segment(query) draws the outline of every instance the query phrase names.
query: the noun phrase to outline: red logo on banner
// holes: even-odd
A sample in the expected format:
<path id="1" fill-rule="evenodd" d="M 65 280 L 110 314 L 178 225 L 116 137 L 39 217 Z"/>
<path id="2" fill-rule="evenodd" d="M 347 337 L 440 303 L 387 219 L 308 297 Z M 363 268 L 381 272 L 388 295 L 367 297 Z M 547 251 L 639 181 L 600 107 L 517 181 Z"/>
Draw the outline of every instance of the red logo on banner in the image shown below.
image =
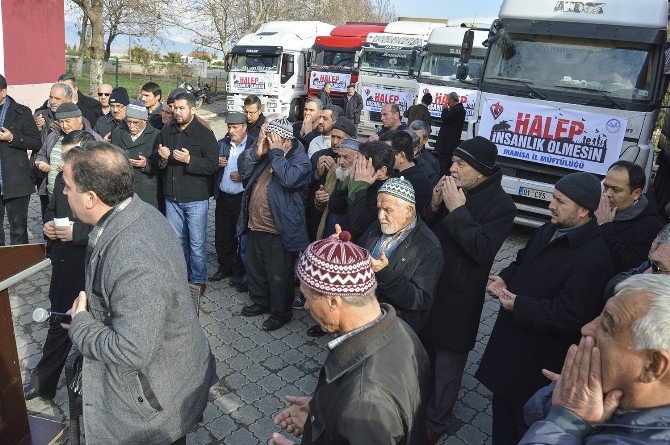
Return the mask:
<path id="1" fill-rule="evenodd" d="M 370 89 L 369 88 L 365 90 L 365 94 L 368 95 L 370 94 Z"/>
<path id="2" fill-rule="evenodd" d="M 497 120 L 502 114 L 504 110 L 504 107 L 499 103 L 501 102 L 496 102 L 495 104 L 491 105 L 490 110 L 493 117 Z"/>
<path id="3" fill-rule="evenodd" d="M 424 88 L 423 93 L 426 94 L 430 92 L 431 91 L 427 88 Z"/>

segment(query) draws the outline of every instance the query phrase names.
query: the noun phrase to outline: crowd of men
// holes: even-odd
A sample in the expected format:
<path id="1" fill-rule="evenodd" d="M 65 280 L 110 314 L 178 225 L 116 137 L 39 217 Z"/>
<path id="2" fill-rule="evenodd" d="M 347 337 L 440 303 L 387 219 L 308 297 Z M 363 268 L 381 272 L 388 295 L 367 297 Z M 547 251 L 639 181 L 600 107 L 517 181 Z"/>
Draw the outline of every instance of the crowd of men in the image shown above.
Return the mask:
<path id="1" fill-rule="evenodd" d="M 231 285 L 250 295 L 241 317 L 265 316 L 261 326 L 266 331 L 281 329 L 303 306 L 317 322 L 305 335 L 335 334 L 312 397 L 286 395 L 291 406 L 277 415 L 275 423 L 307 444 L 430 444 L 453 431 L 455 406 L 468 356 L 475 344 L 486 292 L 500 303 L 500 310 L 475 377 L 493 393 L 493 444 L 667 443 L 670 437 L 670 263 L 670 232 L 642 193 L 647 179 L 641 166 L 622 160 L 611 165 L 603 181 L 588 172 L 570 173 L 556 182 L 550 207 L 551 220 L 536 230 L 512 262 L 497 275 L 490 275 L 494 259 L 512 228 L 517 208 L 502 187 L 496 145 L 481 136 L 460 142 L 465 115 L 456 92 L 449 95 L 434 155 L 425 149 L 431 132 L 428 94 L 406 113 L 414 119 L 404 123 L 398 105 L 388 103 L 381 108 L 382 127 L 363 144 L 357 138 L 358 102 L 351 91 L 345 109 L 333 105 L 327 92 L 304 103 L 304 121 L 292 124 L 281 114 L 264 115 L 260 98 L 248 95 L 241 111 L 229 110 L 226 136 L 217 142 L 207 123 L 196 115 L 194 95 L 178 88 L 163 101 L 162 88 L 150 81 L 132 101 L 127 90 L 101 84 L 96 101 L 78 90 L 75 77 L 65 74 L 53 85 L 45 105 L 33 113 L 7 95 L 7 83 L 0 75 L 0 221 L 7 212 L 11 244 L 27 243 L 27 207 L 32 192 L 41 195 L 45 237 L 53 266 L 49 296 L 53 310 L 71 312 L 72 324 L 50 326 L 41 359 L 25 386 L 26 398 L 53 398 L 71 344 L 83 355 L 84 426 L 89 443 L 182 444 L 204 410 L 209 388 L 217 380 L 213 356 L 190 299 L 189 283 L 203 295 L 208 281 L 230 280 Z M 209 275 L 207 269 L 207 217 L 212 197 L 215 204 L 215 241 L 218 269 Z M 293 442 L 277 432 L 267 443 L 284 444 Z"/>

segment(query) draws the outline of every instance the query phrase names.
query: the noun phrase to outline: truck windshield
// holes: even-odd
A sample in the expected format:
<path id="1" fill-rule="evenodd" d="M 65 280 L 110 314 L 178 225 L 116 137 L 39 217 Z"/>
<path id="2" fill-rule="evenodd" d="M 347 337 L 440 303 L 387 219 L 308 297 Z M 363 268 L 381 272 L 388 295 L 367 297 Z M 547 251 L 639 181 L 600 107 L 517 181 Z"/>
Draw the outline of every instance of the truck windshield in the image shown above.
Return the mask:
<path id="1" fill-rule="evenodd" d="M 456 76 L 457 68 L 459 61 L 459 56 L 455 54 L 434 53 L 430 53 L 424 56 L 421 66 L 420 73 L 422 80 L 434 79 L 446 81 L 456 81 Z M 472 80 L 479 79 L 483 68 L 484 59 L 472 57 L 468 63 L 469 70 L 467 79 Z"/>
<path id="2" fill-rule="evenodd" d="M 312 66 L 327 67 L 352 68 L 354 67 L 355 57 L 355 51 L 331 50 L 317 49 L 312 51 L 311 64 Z"/>
<path id="3" fill-rule="evenodd" d="M 232 71 L 257 72 L 273 72 L 277 73 L 279 71 L 280 55 L 245 54 L 233 54 L 232 57 L 229 69 Z"/>
<path id="4" fill-rule="evenodd" d="M 638 43 L 539 35 L 523 35 L 507 33 L 492 44 L 484 76 L 484 82 L 510 85 L 529 84 L 536 90 L 556 92 L 569 90 L 599 98 L 617 98 L 627 100 L 650 101 L 655 81 L 654 77 L 658 56 L 651 45 Z"/>
<path id="5" fill-rule="evenodd" d="M 411 67 L 412 59 L 412 51 L 409 50 L 401 51 L 393 49 L 364 48 L 361 57 L 361 69 L 382 70 L 400 71 L 401 72 L 407 73 Z"/>

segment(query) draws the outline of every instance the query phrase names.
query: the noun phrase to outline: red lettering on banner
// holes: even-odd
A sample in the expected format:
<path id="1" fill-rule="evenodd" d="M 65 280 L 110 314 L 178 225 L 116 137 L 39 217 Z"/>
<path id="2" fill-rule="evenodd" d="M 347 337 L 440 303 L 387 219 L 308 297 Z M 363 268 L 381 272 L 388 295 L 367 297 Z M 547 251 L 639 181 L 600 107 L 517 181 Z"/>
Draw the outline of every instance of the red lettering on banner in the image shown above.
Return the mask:
<path id="1" fill-rule="evenodd" d="M 320 77 L 320 82 L 325 83 L 329 82 L 332 83 L 338 83 L 340 79 L 341 78 L 337 75 L 333 75 L 323 74 Z"/>
<path id="2" fill-rule="evenodd" d="M 549 133 L 549 132 L 551 128 L 551 124 L 552 118 L 550 117 L 546 117 L 545 120 L 544 128 L 543 137 L 547 139 L 553 139 L 553 135 Z"/>
<path id="3" fill-rule="evenodd" d="M 381 93 L 375 93 L 375 102 L 390 103 L 398 103 L 399 100 L 399 96 L 397 95 Z"/>
<path id="4" fill-rule="evenodd" d="M 580 135 L 583 133 L 584 129 L 584 123 L 577 121 L 572 121 L 570 124 L 570 129 L 568 135 L 568 139 L 573 139 L 575 135 Z"/>
<path id="5" fill-rule="evenodd" d="M 447 95 L 442 93 L 436 93 L 434 97 L 434 99 L 433 103 L 436 104 L 443 105 L 447 103 Z"/>
<path id="6" fill-rule="evenodd" d="M 519 112 L 517 116 L 516 124 L 515 133 L 522 134 L 527 134 L 528 130 L 530 115 L 530 114 Z"/>
<path id="7" fill-rule="evenodd" d="M 557 124 L 555 136 L 556 139 L 559 139 L 563 137 L 563 132 L 564 134 L 567 130 L 567 125 L 571 121 L 564 119 L 558 119 Z"/>
<path id="8" fill-rule="evenodd" d="M 542 136 L 542 117 L 538 115 L 536 115 L 531 123 L 530 129 L 528 133 L 528 135 L 540 137 Z"/>
<path id="9" fill-rule="evenodd" d="M 258 78 L 252 77 L 240 77 L 240 79 L 239 83 L 246 84 L 254 85 L 254 84 L 258 83 Z"/>

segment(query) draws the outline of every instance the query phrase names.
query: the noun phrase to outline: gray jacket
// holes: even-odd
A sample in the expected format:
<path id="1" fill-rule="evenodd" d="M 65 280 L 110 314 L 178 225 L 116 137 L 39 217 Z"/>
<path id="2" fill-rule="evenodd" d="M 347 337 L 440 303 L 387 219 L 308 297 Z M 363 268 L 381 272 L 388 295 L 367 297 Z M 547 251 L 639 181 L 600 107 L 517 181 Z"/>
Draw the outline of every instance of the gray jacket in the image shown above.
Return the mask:
<path id="1" fill-rule="evenodd" d="M 528 402 L 524 408 L 525 422 L 531 426 L 518 445 L 606 445 L 669 444 L 670 439 L 670 405 L 636 411 L 629 411 L 617 410 L 607 423 L 590 426 L 570 411 L 562 407 L 552 406 L 551 401 L 554 383 L 539 390 Z"/>
<path id="2" fill-rule="evenodd" d="M 191 299 L 183 254 L 174 230 L 157 210 L 135 195 L 117 206 L 105 219 L 96 225 L 90 235 L 86 274 L 86 293 L 88 297 L 88 312 L 83 312 L 74 317 L 69 332 L 72 342 L 83 355 L 83 408 L 85 436 L 88 444 L 169 444 L 190 432 L 205 409 L 210 386 L 216 381 L 215 363 Z"/>

